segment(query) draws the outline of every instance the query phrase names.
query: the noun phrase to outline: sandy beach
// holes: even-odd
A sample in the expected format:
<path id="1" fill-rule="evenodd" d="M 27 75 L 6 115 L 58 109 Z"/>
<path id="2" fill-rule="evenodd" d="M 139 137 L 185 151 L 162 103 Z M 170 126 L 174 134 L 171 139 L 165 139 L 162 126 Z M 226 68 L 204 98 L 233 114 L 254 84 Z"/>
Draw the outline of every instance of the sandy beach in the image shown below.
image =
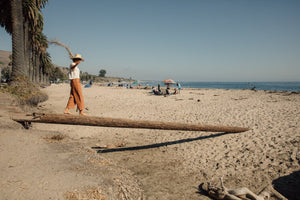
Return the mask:
<path id="1" fill-rule="evenodd" d="M 22 111 L 14 105 L 12 101 L 8 104 L 6 95 L 1 94 L 4 100 L 1 100 L 0 167 L 0 199 L 77 199 L 92 198 L 87 195 L 94 195 L 99 199 L 147 199 L 151 200 L 184 199 L 211 199 L 198 190 L 201 183 L 210 182 L 219 184 L 219 178 L 223 176 L 225 186 L 229 188 L 246 187 L 257 194 L 266 186 L 274 184 L 274 188 L 289 199 L 300 199 L 300 154 L 299 150 L 300 134 L 300 95 L 289 92 L 238 90 L 199 89 L 183 89 L 179 95 L 163 96 L 156 96 L 150 93 L 150 90 L 113 87 L 102 87 L 94 85 L 90 88 L 82 88 L 86 108 L 85 112 L 90 116 L 94 116 L 142 120 L 248 127 L 249 131 L 241 133 L 223 133 L 114 128 L 34 123 L 29 130 L 23 129 L 21 125 L 10 119 L 13 114 Z M 49 100 L 39 105 L 34 111 L 52 113 L 63 113 L 69 96 L 70 85 L 66 84 L 60 84 L 41 89 L 49 95 Z M 74 115 L 78 115 L 75 110 L 70 110 Z M 52 136 L 62 136 L 60 140 Z"/>

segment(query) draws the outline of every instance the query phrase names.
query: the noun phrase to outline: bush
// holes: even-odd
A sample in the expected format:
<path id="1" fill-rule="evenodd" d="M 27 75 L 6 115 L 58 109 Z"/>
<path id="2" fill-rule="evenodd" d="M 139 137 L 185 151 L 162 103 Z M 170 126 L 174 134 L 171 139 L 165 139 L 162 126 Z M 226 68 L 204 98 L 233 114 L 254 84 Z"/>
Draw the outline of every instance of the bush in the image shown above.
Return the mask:
<path id="1" fill-rule="evenodd" d="M 40 90 L 39 86 L 32 83 L 28 81 L 23 80 L 19 80 L 16 82 L 14 82 L 14 84 L 9 85 L 0 89 L 0 92 L 4 92 L 9 93 L 15 96 L 19 101 L 21 105 L 24 105 L 37 106 L 39 102 L 40 103 L 45 101 L 48 100 L 48 95 L 40 91 Z"/>
<path id="2" fill-rule="evenodd" d="M 36 93 L 35 95 L 31 95 L 30 98 L 27 99 L 26 102 L 27 105 L 37 106 L 39 102 L 40 103 L 48 100 L 48 95 L 44 93 L 40 92 L 41 93 Z"/>
<path id="3" fill-rule="evenodd" d="M 6 67 L 2 69 L 1 72 L 2 77 L 1 78 L 6 81 L 7 80 L 10 78 L 11 74 L 11 69 L 8 67 Z"/>

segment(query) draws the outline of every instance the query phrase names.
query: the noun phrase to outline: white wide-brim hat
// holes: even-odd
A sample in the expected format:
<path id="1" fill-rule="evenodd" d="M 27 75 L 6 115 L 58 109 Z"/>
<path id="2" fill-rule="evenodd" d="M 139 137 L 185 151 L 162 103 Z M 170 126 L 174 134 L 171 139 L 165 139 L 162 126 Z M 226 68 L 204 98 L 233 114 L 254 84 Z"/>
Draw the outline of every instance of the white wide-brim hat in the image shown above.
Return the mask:
<path id="1" fill-rule="evenodd" d="M 81 55 L 82 54 L 75 54 L 75 56 L 71 59 L 79 59 L 84 62 L 84 60 Z"/>

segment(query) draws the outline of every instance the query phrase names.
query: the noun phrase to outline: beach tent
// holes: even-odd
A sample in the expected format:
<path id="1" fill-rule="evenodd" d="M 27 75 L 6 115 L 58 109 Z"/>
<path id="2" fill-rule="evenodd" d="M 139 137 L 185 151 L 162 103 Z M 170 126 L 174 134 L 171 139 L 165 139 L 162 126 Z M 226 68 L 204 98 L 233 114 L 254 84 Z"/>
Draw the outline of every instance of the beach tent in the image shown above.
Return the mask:
<path id="1" fill-rule="evenodd" d="M 137 80 L 138 81 L 135 81 L 131 84 L 139 84 L 141 82 Z"/>
<path id="2" fill-rule="evenodd" d="M 137 80 L 138 81 L 135 81 L 131 84 L 135 85 L 136 83 L 138 89 L 141 85 L 141 81 Z"/>

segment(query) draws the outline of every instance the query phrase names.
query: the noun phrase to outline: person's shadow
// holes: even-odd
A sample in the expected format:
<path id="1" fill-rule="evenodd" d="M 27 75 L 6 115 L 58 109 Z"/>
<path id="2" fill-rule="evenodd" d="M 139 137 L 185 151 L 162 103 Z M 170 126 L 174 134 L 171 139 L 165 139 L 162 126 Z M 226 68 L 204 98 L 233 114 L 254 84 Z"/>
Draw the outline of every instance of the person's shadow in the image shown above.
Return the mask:
<path id="1" fill-rule="evenodd" d="M 228 134 L 235 134 L 233 133 L 216 133 L 218 134 L 214 134 L 206 136 L 202 136 L 194 138 L 183 139 L 174 141 L 170 141 L 161 143 L 150 144 L 148 145 L 138 146 L 119 148 L 115 148 L 107 149 L 104 147 L 92 147 L 92 149 L 96 149 L 97 151 L 97 153 L 109 153 L 114 152 L 131 151 L 147 149 L 156 148 L 165 146 L 178 144 L 195 141 L 200 140 L 217 137 L 222 136 Z"/>

